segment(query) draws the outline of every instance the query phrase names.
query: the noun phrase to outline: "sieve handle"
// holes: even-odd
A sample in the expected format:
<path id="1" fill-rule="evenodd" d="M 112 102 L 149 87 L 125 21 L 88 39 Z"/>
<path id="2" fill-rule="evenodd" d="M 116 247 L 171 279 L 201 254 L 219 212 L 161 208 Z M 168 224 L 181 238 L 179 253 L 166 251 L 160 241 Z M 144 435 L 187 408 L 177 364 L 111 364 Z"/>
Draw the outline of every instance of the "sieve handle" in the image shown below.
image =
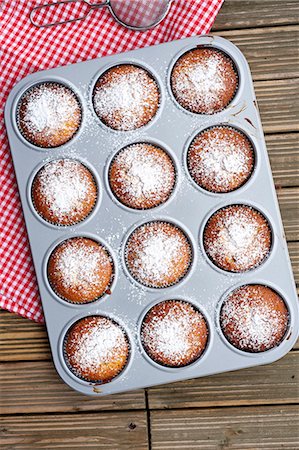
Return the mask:
<path id="1" fill-rule="evenodd" d="M 49 27 L 64 24 L 81 20 L 83 20 L 89 15 L 92 10 L 103 7 L 108 6 L 111 0 L 106 0 L 101 3 L 95 4 L 91 4 L 86 0 L 63 0 L 55 3 L 51 3 L 43 5 L 39 5 L 33 8 L 30 13 L 30 20 L 33 25 L 39 28 Z M 87 4 L 90 8 L 86 14 L 80 17 L 73 19 L 68 19 L 68 20 L 52 22 L 44 24 L 40 24 L 34 20 L 34 14 L 38 11 L 54 8 L 58 5 L 65 4 L 69 3 L 83 3 Z"/>

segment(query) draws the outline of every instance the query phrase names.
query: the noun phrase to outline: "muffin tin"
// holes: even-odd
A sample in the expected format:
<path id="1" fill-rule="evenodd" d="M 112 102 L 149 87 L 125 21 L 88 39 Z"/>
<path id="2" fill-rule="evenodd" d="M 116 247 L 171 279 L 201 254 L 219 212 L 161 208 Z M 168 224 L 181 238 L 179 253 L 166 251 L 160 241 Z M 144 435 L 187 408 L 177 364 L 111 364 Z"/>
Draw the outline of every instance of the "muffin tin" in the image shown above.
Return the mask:
<path id="1" fill-rule="evenodd" d="M 199 36 L 68 66 L 36 73 L 21 80 L 13 89 L 6 103 L 5 120 L 40 292 L 55 366 L 62 379 L 75 390 L 88 395 L 104 395 L 249 367 L 272 362 L 280 358 L 292 348 L 298 335 L 298 309 L 297 296 L 261 125 L 248 64 L 240 51 L 231 43 L 223 38 L 211 36 Z M 219 312 L 226 295 L 238 286 L 259 283 L 271 287 L 284 299 L 290 314 L 288 331 L 279 346 L 262 353 L 246 353 L 231 347 L 219 328 Z M 270 255 L 260 266 L 245 273 L 230 273 L 217 268 L 208 258 L 203 248 L 202 235 L 205 223 L 214 211 L 229 204 L 248 204 L 262 212 L 271 224 L 273 239 Z M 188 235 L 193 248 L 194 258 L 187 277 L 174 286 L 156 289 L 143 287 L 133 280 L 124 264 L 124 247 L 127 237 L 139 224 L 157 219 L 177 224 Z M 186 169 L 186 154 L 189 144 L 197 133 L 208 127 L 224 124 L 234 127 L 244 132 L 252 142 L 255 152 L 255 167 L 251 177 L 241 188 L 226 194 L 211 193 L 195 186 Z M 151 210 L 133 210 L 120 204 L 114 197 L 108 183 L 108 163 L 121 148 L 136 142 L 147 142 L 159 145 L 172 156 L 177 170 L 177 178 L 174 192 L 166 203 Z M 173 65 L 183 53 L 200 45 L 214 47 L 228 54 L 236 64 L 239 77 L 238 91 L 227 109 L 213 115 L 202 115 L 189 112 L 178 105 L 171 91 L 170 76 Z M 116 268 L 111 293 L 89 304 L 78 305 L 65 302 L 54 294 L 47 279 L 47 262 L 53 248 L 59 243 L 72 236 L 86 236 L 103 243 L 111 252 Z M 204 316 L 209 328 L 208 344 L 202 356 L 189 366 L 178 368 L 164 367 L 153 362 L 143 349 L 140 338 L 141 321 L 152 305 L 169 299 L 190 301 Z M 152 121 L 142 128 L 132 131 L 115 131 L 102 124 L 93 110 L 92 93 L 98 77 L 110 67 L 124 63 L 135 64 L 148 70 L 159 83 L 161 103 L 157 114 Z M 87 219 L 74 226 L 65 227 L 49 224 L 36 213 L 31 200 L 31 186 L 34 176 L 44 163 L 61 158 L 73 158 L 83 162 L 93 173 L 99 189 L 99 198 L 95 209 Z M 101 386 L 79 379 L 68 369 L 63 353 L 64 338 L 69 327 L 79 319 L 91 315 L 103 315 L 111 318 L 123 327 L 130 341 L 130 356 L 124 371 L 110 382 Z M 18 100 L 28 88 L 43 81 L 58 81 L 70 87 L 77 95 L 82 105 L 83 119 L 78 133 L 65 145 L 55 148 L 39 148 L 26 141 L 19 131 L 16 120 Z"/>

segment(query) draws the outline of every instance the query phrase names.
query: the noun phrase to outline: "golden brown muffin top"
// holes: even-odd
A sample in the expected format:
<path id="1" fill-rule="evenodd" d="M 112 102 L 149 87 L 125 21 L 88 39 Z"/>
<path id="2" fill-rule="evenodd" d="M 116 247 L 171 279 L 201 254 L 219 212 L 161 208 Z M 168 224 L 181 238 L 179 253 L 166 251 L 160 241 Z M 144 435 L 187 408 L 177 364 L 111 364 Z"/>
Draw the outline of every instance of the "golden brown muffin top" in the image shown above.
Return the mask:
<path id="1" fill-rule="evenodd" d="M 217 211 L 211 216 L 206 225 L 204 230 L 203 241 L 205 251 L 214 264 L 224 270 L 234 272 L 244 272 L 254 268 L 261 264 L 269 254 L 272 242 L 272 234 L 270 226 L 266 218 L 258 210 L 246 205 L 230 205 Z"/>
<path id="2" fill-rule="evenodd" d="M 64 344 L 64 352 L 67 364 L 74 373 L 76 375 L 85 380 L 100 383 L 106 383 L 110 381 L 123 370 L 127 362 L 129 355 L 129 342 L 127 336 L 122 327 L 111 319 L 103 316 L 91 316 L 81 319 L 75 323 L 67 333 Z"/>
<path id="3" fill-rule="evenodd" d="M 61 159 L 48 163 L 42 167 L 36 175 L 32 185 L 32 198 L 34 206 L 38 213 L 46 220 L 51 223 L 58 225 L 73 225 L 85 219 L 91 212 L 95 205 L 97 197 L 97 187 L 93 176 L 87 167 L 78 161 L 67 159 Z"/>
<path id="4" fill-rule="evenodd" d="M 192 258 L 192 248 L 188 238 L 182 230 L 172 223 L 160 221 L 154 221 L 143 224 L 133 231 L 126 244 L 125 251 L 125 257 L 127 266 L 129 271 L 135 280 L 148 287 L 159 288 L 170 286 L 179 282 L 187 273 L 190 267 Z"/>
<path id="5" fill-rule="evenodd" d="M 17 119 L 18 127 L 25 138 L 30 142 L 42 148 L 48 148 L 60 146 L 64 144 L 70 140 L 80 127 L 82 117 L 80 103 L 73 91 L 65 85 L 55 82 L 44 82 L 36 85 L 26 91 L 21 98 L 18 106 Z"/>
<path id="6" fill-rule="evenodd" d="M 106 249 L 103 245 L 89 238 L 83 237 L 75 237 L 65 240 L 55 248 L 50 256 L 47 269 L 49 282 L 55 293 L 63 299 L 75 303 L 86 303 L 94 301 L 103 295 L 111 285 L 114 273 L 114 267 L 112 258 Z"/>
<path id="7" fill-rule="evenodd" d="M 248 179 L 253 171 L 254 163 L 254 151 L 251 143 L 247 137 L 241 132 L 228 126 L 216 126 L 203 131 L 196 136 L 189 147 L 187 158 L 188 169 L 193 180 L 204 189 L 212 192 L 219 193 L 230 192 L 242 186 Z"/>
<path id="8" fill-rule="evenodd" d="M 129 207 L 136 209 L 149 209 L 157 206 L 165 202 L 169 197 L 173 190 L 175 182 L 175 170 L 173 162 L 169 155 L 162 149 L 154 145 L 147 143 L 136 143 L 126 147 L 117 153 L 110 166 L 109 175 L 109 180 L 111 188 L 113 192 L 120 202 Z"/>
<path id="9" fill-rule="evenodd" d="M 205 320 L 201 313 L 189 303 L 178 300 L 169 300 L 160 303 L 152 307 L 145 317 L 141 329 L 141 338 L 143 346 L 150 357 L 156 362 L 163 365 L 171 367 L 181 367 L 189 364 L 197 360 L 204 350 L 206 346 L 208 338 L 208 328 Z"/>
<path id="10" fill-rule="evenodd" d="M 173 94 L 180 105 L 191 112 L 205 114 L 212 114 L 220 111 L 226 107 L 232 100 L 236 92 L 238 85 L 238 77 L 236 68 L 230 57 L 221 51 L 215 48 L 203 47 L 199 47 L 183 54 L 178 60 L 174 66 L 171 76 L 171 83 Z"/>
<path id="11" fill-rule="evenodd" d="M 271 349 L 279 344 L 285 335 L 287 330 L 289 313 L 283 300 L 275 291 L 268 287 L 260 285 L 245 285 L 233 291 L 225 301 L 222 307 L 220 316 L 222 329 L 224 334 L 230 343 L 239 349 L 249 352 L 260 352 Z"/>
<path id="12" fill-rule="evenodd" d="M 138 129 L 148 123 L 155 115 L 159 107 L 160 95 L 158 86 L 156 82 L 149 72 L 140 67 L 128 64 L 123 64 L 111 68 L 101 75 L 95 86 L 93 96 L 93 103 L 95 111 L 99 118 L 109 127 L 116 130 L 125 131 Z"/>

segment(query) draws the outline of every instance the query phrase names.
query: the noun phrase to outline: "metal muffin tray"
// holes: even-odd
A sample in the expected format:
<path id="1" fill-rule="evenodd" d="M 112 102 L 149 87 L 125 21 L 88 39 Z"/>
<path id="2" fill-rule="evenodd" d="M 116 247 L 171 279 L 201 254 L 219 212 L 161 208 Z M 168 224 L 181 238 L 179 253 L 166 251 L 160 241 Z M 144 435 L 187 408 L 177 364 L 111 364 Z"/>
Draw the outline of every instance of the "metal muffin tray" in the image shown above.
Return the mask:
<path id="1" fill-rule="evenodd" d="M 44 311 L 54 363 L 62 379 L 74 389 L 88 395 L 104 395 L 244 368 L 273 362 L 287 353 L 295 343 L 298 333 L 298 306 L 296 290 L 283 229 L 249 67 L 242 53 L 230 42 L 220 37 L 199 36 L 55 69 L 38 72 L 23 79 L 14 87 L 6 103 L 5 120 Z M 261 283 L 275 289 L 286 302 L 290 314 L 289 329 L 284 339 L 278 347 L 261 353 L 248 353 L 235 349 L 222 335 L 219 324 L 219 312 L 221 303 L 227 294 L 236 287 L 250 283 Z M 273 233 L 273 244 L 269 257 L 257 268 L 242 274 L 228 273 L 214 266 L 203 251 L 202 236 L 204 225 L 214 211 L 223 206 L 237 203 L 255 206 L 269 220 Z M 194 260 L 189 275 L 175 286 L 162 289 L 144 289 L 131 278 L 124 264 L 124 244 L 129 234 L 137 225 L 154 219 L 166 220 L 179 225 L 188 235 L 193 246 Z M 255 152 L 255 169 L 249 181 L 239 189 L 227 194 L 209 193 L 197 187 L 188 175 L 186 167 L 186 151 L 194 136 L 203 129 L 216 124 L 228 124 L 242 130 L 252 141 Z M 173 157 L 177 170 L 177 185 L 169 201 L 153 210 L 135 211 L 121 205 L 112 195 L 107 179 L 109 162 L 115 153 L 124 146 L 136 142 L 158 143 Z M 209 326 L 209 341 L 204 354 L 194 364 L 181 368 L 167 368 L 153 362 L 143 350 L 139 334 L 142 319 L 152 305 L 166 299 L 182 299 L 193 303 L 204 315 Z M 111 293 L 92 303 L 81 305 L 67 303 L 55 295 L 47 281 L 46 268 L 49 255 L 57 243 L 73 236 L 89 236 L 105 244 L 114 258 L 116 271 Z M 226 109 L 213 115 L 203 115 L 191 113 L 180 107 L 174 98 L 170 86 L 170 74 L 175 61 L 186 51 L 199 45 L 212 46 L 226 52 L 236 64 L 239 76 L 239 86 L 235 98 Z M 100 194 L 96 209 L 86 220 L 75 226 L 65 227 L 54 226 L 44 221 L 34 210 L 31 199 L 30 189 L 33 178 L 39 168 L 46 162 L 64 157 L 78 159 L 91 169 L 97 181 Z M 99 314 L 110 317 L 123 326 L 129 337 L 131 348 L 129 361 L 124 371 L 109 383 L 99 386 L 79 379 L 68 369 L 63 356 L 63 339 L 68 328 L 81 317 Z M 135 131 L 114 131 L 101 123 L 92 107 L 92 91 L 98 77 L 108 68 L 121 63 L 130 63 L 146 68 L 156 79 L 160 87 L 161 101 L 158 113 L 150 123 Z M 58 148 L 42 149 L 27 142 L 19 132 L 16 122 L 16 108 L 21 95 L 31 86 L 42 81 L 58 81 L 70 87 L 78 96 L 82 104 L 83 120 L 79 131 L 70 142 Z"/>

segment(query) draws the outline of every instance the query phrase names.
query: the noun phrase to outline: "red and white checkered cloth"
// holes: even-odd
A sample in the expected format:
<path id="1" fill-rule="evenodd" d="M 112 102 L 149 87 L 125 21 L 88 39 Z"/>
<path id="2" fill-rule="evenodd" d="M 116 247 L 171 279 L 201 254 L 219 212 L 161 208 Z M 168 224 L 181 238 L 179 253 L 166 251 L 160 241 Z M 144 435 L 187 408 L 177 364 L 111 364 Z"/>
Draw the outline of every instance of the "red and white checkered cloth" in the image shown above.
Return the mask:
<path id="1" fill-rule="evenodd" d="M 167 16 L 156 28 L 142 33 L 128 30 L 116 23 L 107 8 L 91 11 L 86 20 L 48 28 L 36 28 L 29 22 L 29 14 L 32 7 L 49 2 L 41 0 L 34 1 L 20 0 L 0 0 L 0 153 L 1 192 L 0 203 L 0 223 L 1 237 L 0 260 L 0 307 L 42 323 L 43 315 L 22 213 L 7 139 L 4 125 L 3 112 L 5 101 L 12 87 L 21 79 L 33 72 L 122 52 L 133 49 L 209 32 L 223 0 L 174 0 Z M 64 8 L 42 15 L 41 20 L 65 20 L 70 15 L 74 18 L 86 11 L 86 4 L 71 3 Z"/>

